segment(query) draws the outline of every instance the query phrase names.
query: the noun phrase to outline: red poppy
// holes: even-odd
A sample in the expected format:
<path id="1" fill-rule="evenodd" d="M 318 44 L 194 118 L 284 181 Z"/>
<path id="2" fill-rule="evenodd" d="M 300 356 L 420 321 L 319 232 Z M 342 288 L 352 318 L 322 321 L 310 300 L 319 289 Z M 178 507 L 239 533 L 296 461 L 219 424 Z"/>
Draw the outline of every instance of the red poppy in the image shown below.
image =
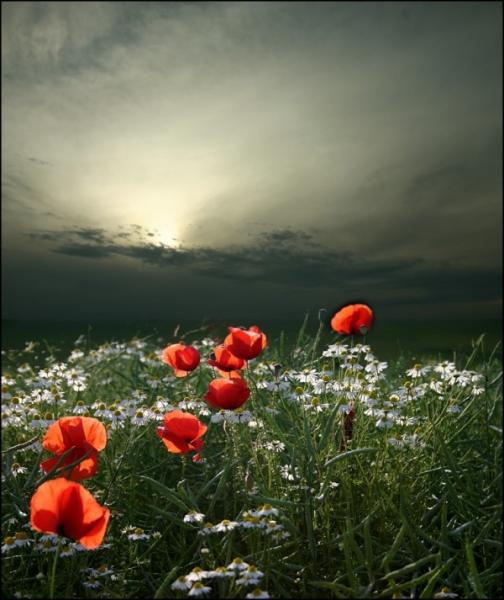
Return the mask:
<path id="1" fill-rule="evenodd" d="M 75 540 L 87 548 L 92 549 L 100 546 L 103 540 L 110 515 L 109 509 L 98 504 L 90 492 L 78 483 L 70 481 L 64 478 L 58 478 L 44 482 L 38 487 L 31 499 L 31 511 L 30 520 L 32 528 L 39 532 L 56 534 Z"/>
<path id="2" fill-rule="evenodd" d="M 343 334 L 364 334 L 370 331 L 373 321 L 373 312 L 370 307 L 364 304 L 352 304 L 346 306 L 340 310 L 332 317 L 331 324 L 332 329 L 338 333 Z"/>
<path id="3" fill-rule="evenodd" d="M 256 326 L 251 326 L 248 330 L 235 327 L 228 327 L 229 334 L 224 341 L 224 346 L 237 357 L 247 360 L 257 357 L 264 349 L 267 345 L 267 336 Z"/>
<path id="4" fill-rule="evenodd" d="M 72 480 L 80 480 L 89 478 L 95 475 L 97 468 L 97 453 L 105 448 L 107 441 L 106 427 L 96 418 L 75 416 L 76 417 L 63 417 L 54 423 L 50 425 L 42 441 L 43 448 L 56 455 L 42 462 L 40 466 L 46 472 L 51 471 L 60 460 L 62 455 L 68 452 L 61 462 L 60 468 L 82 459 L 78 464 L 71 469 L 67 469 L 64 473 L 59 473 Z"/>
<path id="5" fill-rule="evenodd" d="M 186 376 L 198 366 L 200 362 L 200 355 L 197 349 L 191 346 L 187 346 L 182 343 L 178 343 L 167 346 L 163 351 L 162 356 L 162 361 L 174 368 L 175 372 L 175 376 L 180 377 Z"/>
<path id="6" fill-rule="evenodd" d="M 208 359 L 208 364 L 218 369 L 219 373 L 224 377 L 240 377 L 239 370 L 242 369 L 245 364 L 245 360 L 237 357 L 227 348 L 222 344 L 215 348 L 212 354 L 212 358 Z"/>
<path id="7" fill-rule="evenodd" d="M 233 378 L 229 379 L 223 378 L 219 378 L 210 382 L 207 392 L 204 398 L 210 405 L 216 408 L 233 410 L 243 405 L 250 395 L 250 391 L 245 381 L 240 378 Z"/>
<path id="8" fill-rule="evenodd" d="M 157 434 L 161 439 L 169 452 L 183 454 L 192 451 L 197 451 L 204 445 L 204 441 L 200 439 L 207 432 L 207 426 L 199 420 L 196 416 L 179 410 L 175 410 L 164 415 L 163 426 L 157 427 Z"/>

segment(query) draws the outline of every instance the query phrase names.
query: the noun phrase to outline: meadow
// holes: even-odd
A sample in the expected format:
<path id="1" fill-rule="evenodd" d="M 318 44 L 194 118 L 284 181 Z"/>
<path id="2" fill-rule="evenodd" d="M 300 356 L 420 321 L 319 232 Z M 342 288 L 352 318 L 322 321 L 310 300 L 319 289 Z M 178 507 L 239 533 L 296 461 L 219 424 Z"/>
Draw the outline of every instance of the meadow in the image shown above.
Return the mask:
<path id="1" fill-rule="evenodd" d="M 329 334 L 305 321 L 291 342 L 258 324 L 268 337 L 268 344 L 257 357 L 248 361 L 240 373 L 251 394 L 238 409 L 220 409 L 205 399 L 210 385 L 219 375 L 207 361 L 223 337 L 211 337 L 206 329 L 175 333 L 169 343 L 184 341 L 198 350 L 202 361 L 184 377 L 175 377 L 174 369 L 161 360 L 163 346 L 155 335 L 93 345 L 85 335 L 79 336 L 64 357 L 50 346 L 34 360 L 35 345 L 3 352 L 2 391 L 2 594 L 7 598 L 404 598 L 502 598 L 502 365 L 499 345 L 489 346 L 481 336 L 463 353 L 453 353 L 449 359 L 389 352 L 386 362 L 365 337 Z M 96 474 L 80 482 L 111 513 L 101 545 L 90 550 L 72 538 L 35 531 L 31 525 L 31 499 L 40 486 L 56 477 L 62 461 L 46 473 L 39 466 L 52 455 L 40 445 L 48 428 L 61 417 L 90 416 L 106 425 L 106 445 L 99 453 Z M 192 414 L 206 426 L 202 446 L 181 454 L 169 451 L 156 431 L 174 409 Z"/>

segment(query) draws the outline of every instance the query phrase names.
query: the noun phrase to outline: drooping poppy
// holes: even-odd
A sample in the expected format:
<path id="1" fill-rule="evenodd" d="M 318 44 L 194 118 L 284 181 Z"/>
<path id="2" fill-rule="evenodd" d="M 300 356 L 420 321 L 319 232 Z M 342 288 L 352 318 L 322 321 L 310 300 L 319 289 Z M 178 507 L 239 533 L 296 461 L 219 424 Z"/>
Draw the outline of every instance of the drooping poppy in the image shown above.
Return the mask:
<path id="1" fill-rule="evenodd" d="M 200 354 L 197 349 L 192 346 L 188 346 L 182 343 L 168 345 L 162 352 L 162 361 L 174 368 L 176 377 L 185 377 L 199 365 L 200 361 Z"/>
<path id="2" fill-rule="evenodd" d="M 183 454 L 201 449 L 205 442 L 200 438 L 207 432 L 207 426 L 203 423 L 194 415 L 178 410 L 174 410 L 164 415 L 163 421 L 163 425 L 157 428 L 157 434 L 161 439 L 168 451 L 174 453 Z"/>
<path id="3" fill-rule="evenodd" d="M 99 504 L 88 490 L 79 483 L 70 481 L 64 478 L 57 478 L 45 482 L 38 487 L 31 499 L 31 509 L 30 520 L 32 528 L 40 532 L 64 536 L 76 541 L 89 549 L 97 548 L 102 543 L 110 516 L 109 509 Z"/>
<path id="4" fill-rule="evenodd" d="M 338 333 L 347 335 L 354 334 L 364 334 L 370 331 L 373 321 L 373 312 L 370 307 L 364 304 L 350 304 L 335 313 L 331 320 L 331 328 Z"/>
<path id="5" fill-rule="evenodd" d="M 42 441 L 43 448 L 56 455 L 42 462 L 40 466 L 46 472 L 51 471 L 61 459 L 63 454 L 67 453 L 61 462 L 59 468 L 63 468 L 81 459 L 83 459 L 71 469 L 57 473 L 73 480 L 80 480 L 89 478 L 95 475 L 97 468 L 97 453 L 105 448 L 107 441 L 106 427 L 97 419 L 90 417 L 72 416 L 74 417 L 63 417 L 54 423 L 50 425 Z"/>
<path id="6" fill-rule="evenodd" d="M 242 369 L 245 364 L 245 360 L 236 356 L 227 348 L 222 344 L 213 349 L 212 357 L 208 360 L 208 364 L 218 369 L 219 372 L 224 378 L 229 377 L 240 377 L 239 370 Z"/>
<path id="7" fill-rule="evenodd" d="M 250 395 L 250 391 L 245 381 L 240 378 L 219 378 L 211 381 L 204 399 L 212 406 L 216 408 L 223 409 L 233 410 L 243 405 Z"/>
<path id="8" fill-rule="evenodd" d="M 248 360 L 255 358 L 262 352 L 267 345 L 267 336 L 260 330 L 258 326 L 252 326 L 248 329 L 242 329 L 238 327 L 228 327 L 229 334 L 224 341 L 224 346 L 230 350 L 236 357 Z"/>

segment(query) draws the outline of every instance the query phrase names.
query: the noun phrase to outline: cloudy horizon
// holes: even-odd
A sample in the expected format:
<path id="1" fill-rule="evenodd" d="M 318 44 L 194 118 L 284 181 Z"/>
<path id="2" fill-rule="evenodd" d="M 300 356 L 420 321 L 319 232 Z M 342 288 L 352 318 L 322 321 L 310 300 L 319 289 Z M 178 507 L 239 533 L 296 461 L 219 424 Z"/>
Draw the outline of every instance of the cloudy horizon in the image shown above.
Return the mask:
<path id="1" fill-rule="evenodd" d="M 389 318 L 498 318 L 502 309 L 502 7 L 500 3 L 205 2 L 3 3 L 2 10 L 2 189 L 3 319 L 161 318 L 170 313 L 178 318 L 292 316 L 355 298 L 365 299 Z"/>

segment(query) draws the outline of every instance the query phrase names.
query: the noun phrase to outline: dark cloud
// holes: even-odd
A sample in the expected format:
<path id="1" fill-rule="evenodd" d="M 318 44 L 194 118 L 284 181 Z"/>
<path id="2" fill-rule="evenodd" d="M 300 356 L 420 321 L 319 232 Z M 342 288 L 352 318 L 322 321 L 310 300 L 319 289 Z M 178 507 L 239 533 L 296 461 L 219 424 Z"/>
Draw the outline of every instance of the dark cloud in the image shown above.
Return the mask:
<path id="1" fill-rule="evenodd" d="M 353 294 L 378 296 L 395 305 L 402 305 L 435 302 L 474 302 L 500 299 L 500 270 L 493 268 L 470 268 L 447 262 L 428 262 L 420 258 L 408 259 L 383 260 L 346 253 L 339 253 L 314 242 L 310 234 L 290 229 L 263 232 L 248 245 L 237 245 L 219 249 L 207 247 L 182 247 L 176 248 L 148 243 L 101 243 L 118 237 L 103 230 L 82 230 L 62 232 L 49 234 L 35 233 L 38 239 L 55 243 L 54 252 L 69 257 L 98 260 L 113 257 L 117 260 L 128 258 L 176 275 L 182 274 L 214 281 L 215 286 L 220 280 L 245 284 L 281 286 L 285 289 L 321 289 L 337 286 Z M 77 236 L 87 239 L 88 243 L 59 243 L 71 236 Z"/>
<path id="2" fill-rule="evenodd" d="M 110 256 L 114 252 L 109 247 L 96 245 L 84 244 L 65 244 L 57 248 L 54 252 L 67 255 L 88 258 L 104 258 Z"/>

